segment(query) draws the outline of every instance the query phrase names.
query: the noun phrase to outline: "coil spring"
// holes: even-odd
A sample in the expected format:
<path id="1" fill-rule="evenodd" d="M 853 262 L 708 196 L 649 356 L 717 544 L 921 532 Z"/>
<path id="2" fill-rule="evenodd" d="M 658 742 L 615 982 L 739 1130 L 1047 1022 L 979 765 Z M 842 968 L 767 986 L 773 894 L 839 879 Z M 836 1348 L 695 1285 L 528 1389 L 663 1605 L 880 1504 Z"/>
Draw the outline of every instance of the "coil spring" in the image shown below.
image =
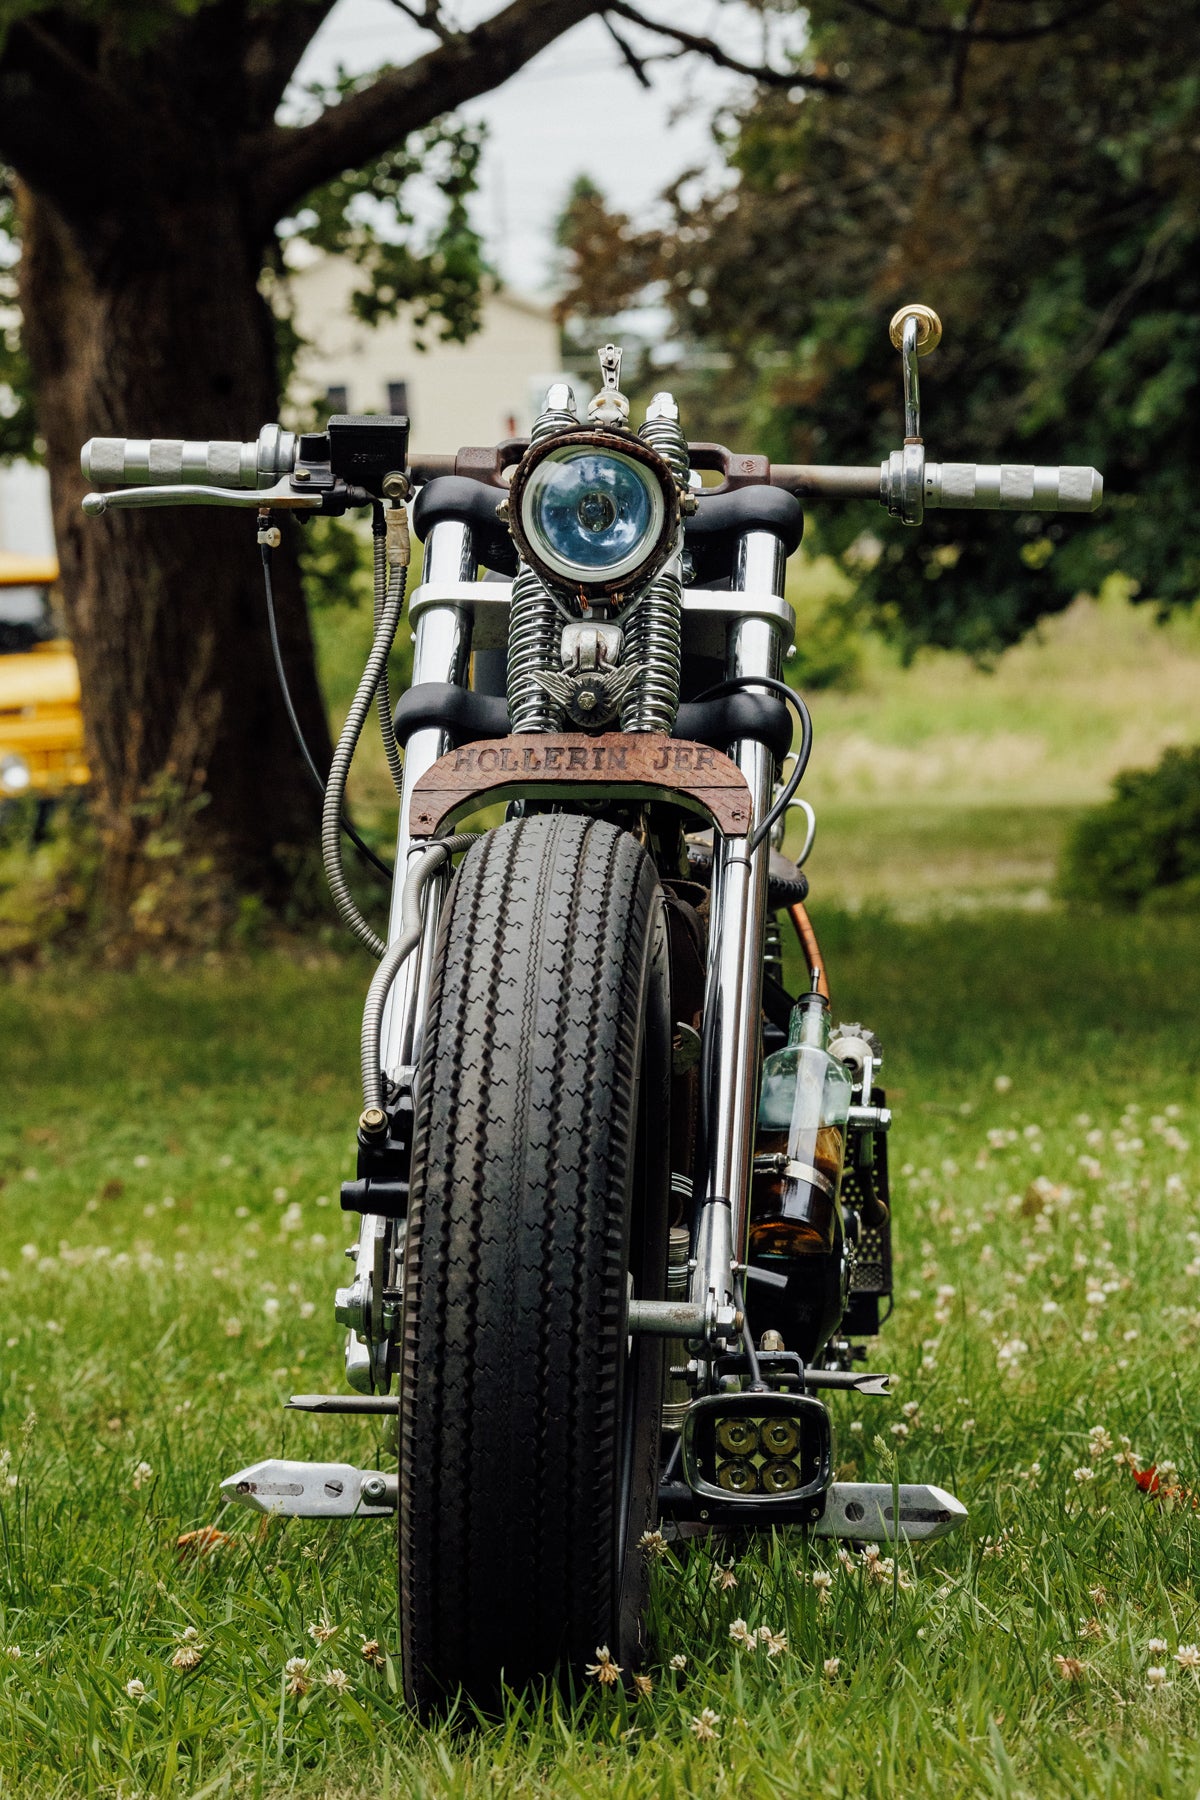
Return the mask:
<path id="1" fill-rule="evenodd" d="M 537 679 L 538 675 L 559 668 L 562 622 L 552 599 L 538 576 L 523 563 L 513 584 L 509 619 L 507 688 L 511 729 L 515 732 L 554 731 L 559 723 L 558 710 Z"/>
<path id="2" fill-rule="evenodd" d="M 641 675 L 621 706 L 621 729 L 626 731 L 670 733 L 674 725 L 680 697 L 682 588 L 677 557 L 672 559 L 638 600 L 625 626 L 625 643 L 621 662 L 642 665 Z"/>
<path id="3" fill-rule="evenodd" d="M 537 680 L 538 674 L 556 671 L 560 664 L 561 619 L 551 596 L 537 575 L 522 562 L 512 588 L 508 639 L 507 690 L 512 731 L 554 731 L 560 722 L 558 709 Z M 554 384 L 547 393 L 546 404 L 532 427 L 531 446 L 579 426 L 573 391 L 567 384 Z"/>
<path id="4" fill-rule="evenodd" d="M 684 490 L 688 486 L 690 467 L 687 442 L 678 419 L 674 401 L 670 395 L 662 394 L 653 397 L 648 415 L 638 433 L 639 438 L 662 457 L 668 463 L 678 486 Z"/>
<path id="5" fill-rule="evenodd" d="M 682 586 L 678 558 L 672 558 L 637 602 L 626 627 L 625 661 L 642 663 L 644 672 L 622 707 L 622 730 L 671 732 L 678 712 L 681 672 L 681 632 Z M 654 395 L 647 417 L 637 435 L 666 461 L 679 488 L 687 489 L 690 466 L 687 445 L 671 395 Z"/>

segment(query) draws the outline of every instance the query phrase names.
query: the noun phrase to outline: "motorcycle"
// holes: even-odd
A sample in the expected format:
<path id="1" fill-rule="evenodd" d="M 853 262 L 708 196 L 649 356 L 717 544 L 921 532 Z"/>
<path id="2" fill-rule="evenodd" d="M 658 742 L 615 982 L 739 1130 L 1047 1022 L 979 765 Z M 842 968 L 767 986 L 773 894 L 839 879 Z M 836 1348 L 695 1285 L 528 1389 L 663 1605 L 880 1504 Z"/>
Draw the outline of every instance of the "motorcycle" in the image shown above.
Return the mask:
<path id="1" fill-rule="evenodd" d="M 612 344 L 600 350 L 601 386 L 581 414 L 569 385 L 552 386 L 530 437 L 444 455 L 411 455 L 404 418 L 337 416 L 301 435 L 270 424 L 253 443 L 93 438 L 81 456 L 90 480 L 133 485 L 84 499 L 88 514 L 134 505 L 223 504 L 254 509 L 277 661 L 270 566 L 278 515 L 372 511 L 376 631 L 359 689 L 323 785 L 322 853 L 337 912 L 379 963 L 364 1006 L 356 1171 L 340 1201 L 359 1221 L 352 1280 L 336 1294 L 349 1393 L 293 1397 L 300 1410 L 395 1416 L 399 1472 L 268 1458 L 223 1481 L 223 1493 L 262 1511 L 309 1517 L 398 1517 L 401 1648 L 407 1698 L 425 1712 L 460 1692 L 486 1708 L 511 1687 L 606 1656 L 628 1670 L 643 1654 L 649 1556 L 659 1536 L 797 1526 L 817 1536 L 874 1542 L 937 1538 L 962 1525 L 966 1509 L 939 1487 L 835 1481 L 830 1392 L 886 1395 L 889 1378 L 856 1368 L 892 1303 L 887 1106 L 878 1040 L 859 1023 L 834 1024 L 803 871 L 816 821 L 798 792 L 813 740 L 807 706 L 780 676 L 795 625 L 784 582 L 808 501 L 870 496 L 910 527 L 936 506 L 1091 512 L 1103 493 L 1094 469 L 933 463 L 921 439 L 917 361 L 942 335 L 936 313 L 911 304 L 890 322 L 904 378 L 906 441 L 878 467 L 785 466 L 686 438 L 672 396 L 658 393 L 635 431 Z M 357 908 L 342 864 L 349 762 L 374 702 L 400 806 L 389 922 L 379 936 Z M 385 668 L 407 593 L 409 497 L 424 573 L 408 604 L 414 644 L 413 682 L 393 710 Z M 798 997 L 785 990 L 780 921 L 795 927 L 809 977 Z M 793 806 L 808 825 L 795 859 L 781 848 Z"/>

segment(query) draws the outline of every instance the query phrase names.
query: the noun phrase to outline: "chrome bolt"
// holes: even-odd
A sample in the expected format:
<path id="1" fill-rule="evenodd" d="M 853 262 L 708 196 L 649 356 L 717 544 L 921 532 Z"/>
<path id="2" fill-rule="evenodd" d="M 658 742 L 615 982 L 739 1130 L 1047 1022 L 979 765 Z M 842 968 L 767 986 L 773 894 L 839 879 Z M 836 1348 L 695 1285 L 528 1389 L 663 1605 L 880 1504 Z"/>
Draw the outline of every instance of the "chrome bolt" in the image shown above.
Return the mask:
<path id="1" fill-rule="evenodd" d="M 372 1474 L 364 1479 L 361 1490 L 362 1498 L 366 1501 L 373 1503 L 381 1502 L 386 1496 L 386 1480 L 381 1474 Z"/>

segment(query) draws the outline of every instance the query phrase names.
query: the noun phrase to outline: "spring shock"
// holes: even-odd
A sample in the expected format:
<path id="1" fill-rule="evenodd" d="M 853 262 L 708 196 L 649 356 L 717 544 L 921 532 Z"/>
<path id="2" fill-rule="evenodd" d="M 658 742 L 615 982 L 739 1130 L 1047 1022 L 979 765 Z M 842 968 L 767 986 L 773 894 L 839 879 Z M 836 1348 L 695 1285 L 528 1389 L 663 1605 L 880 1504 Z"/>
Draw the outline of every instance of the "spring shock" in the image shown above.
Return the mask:
<path id="1" fill-rule="evenodd" d="M 627 618 L 625 660 L 643 665 L 643 674 L 622 705 L 621 726 L 626 731 L 671 733 L 678 712 L 681 672 L 682 580 L 678 553 L 672 557 L 636 603 Z M 663 392 L 653 396 L 638 437 L 666 460 L 679 487 L 687 491 L 690 467 L 687 444 L 679 422 L 678 408 L 671 394 Z"/>
<path id="2" fill-rule="evenodd" d="M 507 688 L 511 729 L 515 732 L 553 732 L 561 723 L 559 709 L 538 682 L 539 674 L 559 669 L 562 619 L 552 596 L 535 572 L 522 561 L 512 588 L 508 637 Z M 567 383 L 554 383 L 547 392 L 545 406 L 532 427 L 531 447 L 560 432 L 579 429 L 574 393 Z"/>

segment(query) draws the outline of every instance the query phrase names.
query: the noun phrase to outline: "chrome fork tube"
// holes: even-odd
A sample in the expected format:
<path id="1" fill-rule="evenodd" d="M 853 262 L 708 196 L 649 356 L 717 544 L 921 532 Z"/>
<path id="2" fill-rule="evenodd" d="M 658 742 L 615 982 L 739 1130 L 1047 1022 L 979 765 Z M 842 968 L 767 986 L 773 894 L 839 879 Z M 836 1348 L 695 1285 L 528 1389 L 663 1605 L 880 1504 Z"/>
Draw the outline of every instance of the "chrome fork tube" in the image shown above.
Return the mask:
<path id="1" fill-rule="evenodd" d="M 766 914 L 769 844 L 765 841 L 751 852 L 748 837 L 723 837 L 714 835 L 714 861 L 704 1014 L 706 1135 L 701 1202 L 697 1221 L 690 1299 L 704 1308 L 711 1322 L 727 1317 L 734 1298 L 734 1266 L 742 1261 L 746 1236 L 759 1076 L 762 957 Z M 778 677 L 783 645 L 779 628 L 765 620 L 746 618 L 730 624 L 727 645 L 727 675 Z M 783 594 L 786 558 L 781 542 L 770 532 L 755 531 L 740 539 L 731 587 L 740 592 Z M 770 751 L 755 740 L 738 740 L 729 751 L 751 789 L 753 826 L 766 815 L 773 792 L 774 764 Z"/>
<path id="2" fill-rule="evenodd" d="M 402 966 L 393 985 L 384 1016 L 381 1041 L 383 1070 L 390 1076 L 416 1060 L 431 972 L 432 952 L 447 876 L 434 877 L 426 889 L 422 938 L 418 952 Z M 451 605 L 429 607 L 420 614 L 415 628 L 412 685 L 430 682 L 466 684 L 471 644 L 471 619 L 468 610 Z M 413 731 L 404 746 L 404 766 L 388 934 L 389 945 L 400 932 L 402 893 L 413 846 L 408 828 L 413 785 L 451 745 L 448 734 L 434 727 Z M 435 525 L 425 547 L 423 583 L 473 581 L 477 575 L 477 560 L 470 528 L 456 521 Z"/>

